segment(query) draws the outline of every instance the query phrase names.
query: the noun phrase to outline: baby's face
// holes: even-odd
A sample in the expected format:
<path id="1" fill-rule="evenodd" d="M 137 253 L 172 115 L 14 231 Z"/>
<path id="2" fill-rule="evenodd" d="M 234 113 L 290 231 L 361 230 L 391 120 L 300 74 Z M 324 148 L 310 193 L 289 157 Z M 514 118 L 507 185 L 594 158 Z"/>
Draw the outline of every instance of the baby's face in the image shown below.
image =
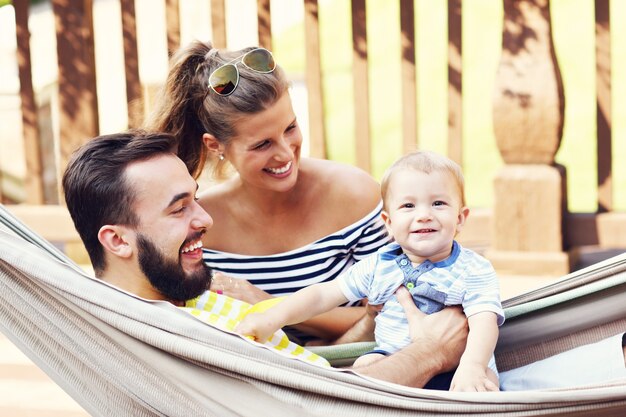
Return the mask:
<path id="1" fill-rule="evenodd" d="M 386 206 L 387 210 L 382 214 L 389 232 L 414 264 L 419 264 L 427 259 L 434 263 L 447 258 L 450 254 L 454 237 L 461 229 L 469 212 L 467 208 L 461 206 L 461 200 L 457 183 L 450 173 L 442 172 L 433 172 L 429 174 L 411 169 L 404 169 L 395 173 L 391 178 L 388 186 Z"/>

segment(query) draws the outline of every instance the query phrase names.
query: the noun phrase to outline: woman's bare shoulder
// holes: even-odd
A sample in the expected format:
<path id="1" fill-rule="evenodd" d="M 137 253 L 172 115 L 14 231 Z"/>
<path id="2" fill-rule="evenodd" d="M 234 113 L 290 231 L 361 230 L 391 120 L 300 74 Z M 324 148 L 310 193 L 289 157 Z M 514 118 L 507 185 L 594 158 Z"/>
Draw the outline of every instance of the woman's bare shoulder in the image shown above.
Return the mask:
<path id="1" fill-rule="evenodd" d="M 234 178 L 230 178 L 226 180 L 219 182 L 214 182 L 209 184 L 205 184 L 205 187 L 198 191 L 198 196 L 199 200 L 201 203 L 205 201 L 209 202 L 221 200 L 233 192 L 235 182 Z"/>
<path id="2" fill-rule="evenodd" d="M 378 184 L 370 174 L 358 167 L 344 163 L 326 159 L 306 158 L 302 162 L 303 168 L 317 172 L 321 176 L 325 176 L 334 181 L 345 182 L 350 182 L 356 180 L 376 186 Z"/>
<path id="3" fill-rule="evenodd" d="M 198 202 L 215 220 L 219 219 L 220 223 L 229 219 L 230 203 L 233 199 L 234 189 L 230 181 L 214 184 L 213 184 L 198 193 Z"/>
<path id="4" fill-rule="evenodd" d="M 339 162 L 309 158 L 310 165 L 307 167 L 314 176 L 318 185 L 324 189 L 333 203 L 333 206 L 342 208 L 348 207 L 360 217 L 369 213 L 379 202 L 381 198 L 380 193 L 380 187 L 378 183 L 370 174 L 359 168 Z"/>

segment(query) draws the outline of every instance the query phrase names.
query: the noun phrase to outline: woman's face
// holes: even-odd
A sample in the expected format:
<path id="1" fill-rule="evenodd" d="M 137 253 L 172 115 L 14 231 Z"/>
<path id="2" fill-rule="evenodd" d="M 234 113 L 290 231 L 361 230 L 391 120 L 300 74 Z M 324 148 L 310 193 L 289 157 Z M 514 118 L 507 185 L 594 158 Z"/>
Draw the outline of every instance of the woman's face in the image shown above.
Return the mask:
<path id="1" fill-rule="evenodd" d="M 285 93 L 276 103 L 264 111 L 239 119 L 236 123 L 236 133 L 224 151 L 225 156 L 238 172 L 242 181 L 249 185 L 280 192 L 292 189 L 296 182 L 298 173 L 302 136 L 292 106 L 289 94 Z"/>

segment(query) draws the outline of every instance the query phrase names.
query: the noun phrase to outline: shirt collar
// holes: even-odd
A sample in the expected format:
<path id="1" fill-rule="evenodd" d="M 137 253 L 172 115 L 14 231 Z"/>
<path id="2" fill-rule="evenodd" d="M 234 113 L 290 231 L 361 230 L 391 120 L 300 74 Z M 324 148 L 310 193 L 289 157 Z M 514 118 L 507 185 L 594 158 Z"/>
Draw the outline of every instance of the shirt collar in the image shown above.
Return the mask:
<path id="1" fill-rule="evenodd" d="M 395 242 L 391 242 L 381 248 L 380 253 L 380 259 L 385 261 L 392 260 L 396 259 L 398 256 L 402 256 L 404 254 L 399 244 Z M 445 267 L 449 266 L 454 263 L 457 259 L 460 253 L 460 246 L 454 239 L 452 246 L 451 254 L 446 258 L 440 261 L 433 263 L 434 267 Z"/>

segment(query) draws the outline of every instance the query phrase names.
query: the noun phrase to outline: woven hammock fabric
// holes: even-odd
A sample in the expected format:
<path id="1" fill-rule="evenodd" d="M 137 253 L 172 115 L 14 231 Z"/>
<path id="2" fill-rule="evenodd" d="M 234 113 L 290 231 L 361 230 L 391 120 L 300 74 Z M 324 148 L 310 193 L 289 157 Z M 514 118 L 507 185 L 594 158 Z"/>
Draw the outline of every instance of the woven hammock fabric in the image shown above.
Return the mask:
<path id="1" fill-rule="evenodd" d="M 360 376 L 348 370 L 319 367 L 282 356 L 206 324 L 168 303 L 143 300 L 86 275 L 53 247 L 20 223 L 0 207 L 0 330 L 93 416 L 354 416 L 591 416 L 626 416 L 626 381 L 565 390 L 487 393 L 442 392 L 408 388 Z M 563 331 L 566 335 L 550 341 L 530 324 L 535 320 L 554 319 L 562 311 L 585 311 L 585 305 L 610 293 L 610 305 L 626 305 L 624 285 L 625 258 L 621 257 L 564 280 L 553 288 L 508 303 L 507 309 L 514 313 L 504 326 L 498 354 L 502 363 L 532 361 L 527 352 L 545 343 L 555 350 L 625 329 L 619 313 L 594 319 Z M 515 348 L 517 338 L 525 342 Z"/>

